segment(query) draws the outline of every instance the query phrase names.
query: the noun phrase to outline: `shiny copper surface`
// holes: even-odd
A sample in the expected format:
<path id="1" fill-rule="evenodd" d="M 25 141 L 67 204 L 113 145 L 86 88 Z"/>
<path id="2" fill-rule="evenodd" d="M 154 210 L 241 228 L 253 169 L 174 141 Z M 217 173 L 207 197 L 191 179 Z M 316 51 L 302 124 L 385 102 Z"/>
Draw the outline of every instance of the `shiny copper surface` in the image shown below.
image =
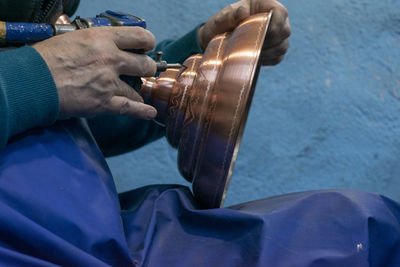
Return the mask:
<path id="1" fill-rule="evenodd" d="M 193 183 L 193 190 L 196 200 L 202 208 L 216 208 L 222 206 L 229 184 L 255 87 L 259 69 L 259 57 L 266 35 L 271 13 L 265 13 L 253 16 L 244 21 L 231 33 L 225 33 L 214 38 L 209 44 L 203 55 L 196 55 L 189 58 L 183 64 L 186 68 L 178 69 L 169 69 L 157 78 L 144 79 L 141 93 L 146 101 L 156 107 L 159 113 L 156 120 L 165 125 L 167 138 L 171 145 L 178 148 L 178 167 L 183 176 L 189 181 Z"/>
<path id="2" fill-rule="evenodd" d="M 71 22 L 68 16 L 69 15 L 63 14 L 59 17 L 58 17 L 55 24 L 71 24 Z"/>

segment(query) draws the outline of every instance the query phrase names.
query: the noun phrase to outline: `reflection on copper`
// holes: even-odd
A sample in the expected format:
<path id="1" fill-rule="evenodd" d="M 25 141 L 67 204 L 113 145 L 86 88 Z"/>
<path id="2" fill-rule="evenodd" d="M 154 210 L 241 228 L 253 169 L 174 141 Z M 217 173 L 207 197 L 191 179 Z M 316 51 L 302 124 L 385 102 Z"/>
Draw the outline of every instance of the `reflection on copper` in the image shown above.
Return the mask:
<path id="1" fill-rule="evenodd" d="M 71 24 L 71 22 L 68 15 L 64 14 L 63 14 L 59 17 L 57 18 L 59 19 L 57 19 L 55 24 Z"/>
<path id="2" fill-rule="evenodd" d="M 255 16 L 252 17 L 247 19 L 241 23 L 241 26 L 243 26 L 247 24 L 260 23 L 264 23 L 264 18 Z"/>
<path id="3" fill-rule="evenodd" d="M 222 64 L 222 61 L 220 60 L 209 60 L 207 61 L 206 61 L 202 64 L 207 65 L 217 65 L 217 66 Z"/>
<path id="4" fill-rule="evenodd" d="M 141 93 L 145 100 L 159 111 L 156 120 L 165 125 L 167 139 L 172 146 L 178 148 L 178 166 L 181 173 L 188 181 L 192 182 L 194 195 L 201 208 L 216 208 L 222 206 L 233 170 L 257 79 L 259 68 L 259 57 L 266 35 L 271 13 L 265 13 L 252 16 L 239 25 L 232 33 L 225 33 L 214 38 L 208 45 L 204 53 L 190 57 L 184 63 L 185 68 L 178 70 L 169 69 L 157 78 L 145 78 L 143 83 Z"/>
<path id="5" fill-rule="evenodd" d="M 173 82 L 177 81 L 175 79 L 166 77 L 162 77 L 157 80 L 160 81 Z"/>
<path id="6" fill-rule="evenodd" d="M 252 51 L 239 51 L 241 52 L 236 52 L 229 55 L 229 57 L 233 58 L 237 57 L 241 58 L 246 57 L 252 58 L 256 56 L 256 53 Z"/>

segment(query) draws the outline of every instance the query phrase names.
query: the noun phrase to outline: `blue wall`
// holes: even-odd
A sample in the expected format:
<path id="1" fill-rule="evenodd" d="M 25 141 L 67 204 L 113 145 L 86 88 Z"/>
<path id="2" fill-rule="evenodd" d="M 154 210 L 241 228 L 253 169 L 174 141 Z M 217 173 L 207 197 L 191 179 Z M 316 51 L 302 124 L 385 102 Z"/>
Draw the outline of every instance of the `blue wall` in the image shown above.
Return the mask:
<path id="1" fill-rule="evenodd" d="M 327 188 L 351 188 L 383 194 L 400 201 L 400 0 L 341 0 L 329 1 L 311 0 L 305 1 L 287 0 L 283 2 L 288 8 L 292 25 L 291 46 L 285 61 L 276 67 L 265 67 L 261 73 L 228 196 L 226 205 L 289 192 Z M 127 1 L 84 0 L 77 14 L 89 16 L 110 8 L 133 13 L 146 19 L 150 29 L 159 40 L 182 35 L 230 2 L 225 0 L 147 1 Z M 179 175 L 176 165 L 176 152 L 169 147 L 164 139 L 134 152 L 108 160 L 116 180 L 117 187 L 121 192 L 139 186 L 157 183 L 186 183 Z"/>

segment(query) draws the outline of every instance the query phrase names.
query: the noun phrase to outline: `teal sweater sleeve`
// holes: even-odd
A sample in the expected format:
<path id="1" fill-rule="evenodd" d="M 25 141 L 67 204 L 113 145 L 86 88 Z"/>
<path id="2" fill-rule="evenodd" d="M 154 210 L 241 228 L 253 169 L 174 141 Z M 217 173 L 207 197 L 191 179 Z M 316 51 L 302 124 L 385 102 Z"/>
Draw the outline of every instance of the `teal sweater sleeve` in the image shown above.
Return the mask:
<path id="1" fill-rule="evenodd" d="M 0 52 L 0 149 L 4 148 L 9 138 L 14 135 L 21 133 L 28 129 L 38 126 L 43 126 L 50 125 L 55 122 L 59 112 L 59 107 L 58 96 L 55 84 L 50 72 L 45 62 L 37 51 L 33 47 L 26 46 L 17 49 Z"/>
<path id="2" fill-rule="evenodd" d="M 124 153 L 135 149 L 160 138 L 165 135 L 165 129 L 152 121 L 141 120 L 126 116 L 106 115 L 102 115 L 88 120 L 92 132 L 102 151 L 105 156 L 112 156 Z M 182 63 L 193 54 L 202 53 L 197 37 L 198 26 L 196 28 L 181 38 L 174 40 L 167 40 L 158 44 L 155 51 L 163 51 L 163 59 L 172 63 Z"/>

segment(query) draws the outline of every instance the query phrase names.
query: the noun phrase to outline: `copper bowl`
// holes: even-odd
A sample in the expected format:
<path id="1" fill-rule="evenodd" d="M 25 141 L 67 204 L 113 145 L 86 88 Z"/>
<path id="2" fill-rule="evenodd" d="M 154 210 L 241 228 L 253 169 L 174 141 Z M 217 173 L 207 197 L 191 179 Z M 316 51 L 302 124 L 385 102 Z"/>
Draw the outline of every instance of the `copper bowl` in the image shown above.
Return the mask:
<path id="1" fill-rule="evenodd" d="M 195 198 L 201 208 L 217 208 L 222 206 L 226 195 L 247 118 L 259 71 L 259 59 L 272 13 L 263 13 L 252 16 L 244 21 L 231 33 L 226 33 L 215 37 L 209 44 L 204 53 L 192 56 L 184 62 L 184 68 L 178 69 L 168 69 L 157 78 L 151 78 L 145 79 L 140 92 L 146 101 L 157 109 L 158 113 L 156 121 L 166 126 L 166 138 L 172 146 L 178 149 L 178 166 L 181 173 L 187 180 L 191 182 Z"/>

